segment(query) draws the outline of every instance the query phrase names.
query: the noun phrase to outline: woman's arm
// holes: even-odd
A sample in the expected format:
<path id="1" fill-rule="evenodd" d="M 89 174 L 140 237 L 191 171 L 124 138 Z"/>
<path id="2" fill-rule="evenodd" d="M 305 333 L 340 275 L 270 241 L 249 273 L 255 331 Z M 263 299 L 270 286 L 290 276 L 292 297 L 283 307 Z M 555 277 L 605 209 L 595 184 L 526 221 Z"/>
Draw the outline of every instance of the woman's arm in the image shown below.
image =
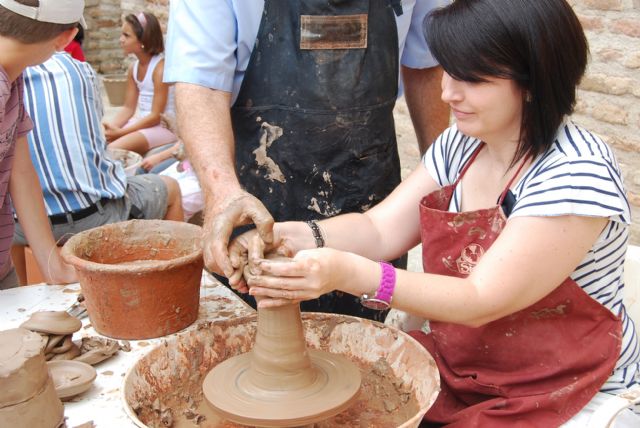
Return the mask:
<path id="1" fill-rule="evenodd" d="M 428 319 L 461 324 L 477 327 L 530 306 L 551 292 L 571 274 L 597 239 L 607 222 L 607 218 L 572 216 L 555 217 L 523 217 L 510 220 L 501 235 L 484 255 L 469 277 L 461 278 L 397 270 L 397 280 L 392 303 L 393 307 Z M 377 290 L 381 274 L 376 262 L 356 254 L 325 248 L 302 251 L 296 255 L 293 262 L 283 263 L 260 261 L 248 281 L 253 295 L 271 297 L 277 300 L 261 300 L 262 308 L 281 304 L 287 299 L 300 301 L 314 298 L 333 290 L 340 290 L 357 296 Z M 357 235 L 351 234 L 353 240 L 360 239 Z"/>

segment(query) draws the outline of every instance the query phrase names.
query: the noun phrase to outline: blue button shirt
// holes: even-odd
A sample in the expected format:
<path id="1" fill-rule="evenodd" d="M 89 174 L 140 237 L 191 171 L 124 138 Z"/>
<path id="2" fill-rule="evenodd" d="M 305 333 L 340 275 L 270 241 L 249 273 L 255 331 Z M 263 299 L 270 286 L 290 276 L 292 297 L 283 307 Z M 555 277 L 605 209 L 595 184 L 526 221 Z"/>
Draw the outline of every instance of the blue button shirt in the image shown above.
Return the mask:
<path id="1" fill-rule="evenodd" d="M 185 0 L 170 2 L 170 8 L 164 76 L 165 83 L 182 82 L 195 84 L 232 93 L 232 104 L 238 95 L 257 35 L 264 7 L 264 0 Z M 397 24 L 401 63 L 412 68 L 425 68 L 435 66 L 436 62 L 429 52 L 423 33 L 422 23 L 426 15 L 433 9 L 450 3 L 450 0 L 402 0 L 404 14 L 396 18 Z"/>

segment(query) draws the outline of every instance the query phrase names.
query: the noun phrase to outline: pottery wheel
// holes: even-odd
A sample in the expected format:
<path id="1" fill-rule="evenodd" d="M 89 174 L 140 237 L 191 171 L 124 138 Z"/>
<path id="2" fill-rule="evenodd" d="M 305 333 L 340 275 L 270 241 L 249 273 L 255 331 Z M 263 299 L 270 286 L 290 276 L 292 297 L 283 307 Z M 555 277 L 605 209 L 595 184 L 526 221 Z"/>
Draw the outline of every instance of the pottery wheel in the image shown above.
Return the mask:
<path id="1" fill-rule="evenodd" d="M 342 356 L 316 350 L 308 350 L 311 363 L 312 382 L 298 388 L 283 384 L 279 390 L 269 390 L 255 384 L 250 375 L 251 352 L 226 360 L 209 373 L 204 380 L 203 387 L 205 398 L 221 416 L 238 423 L 255 426 L 296 426 L 308 424 L 329 418 L 348 408 L 357 395 L 360 387 L 361 377 L 359 369 L 350 361 Z"/>
<path id="2" fill-rule="evenodd" d="M 299 305 L 298 303 L 274 308 L 258 309 L 258 320 L 255 342 L 251 351 L 222 362 L 211 370 L 204 379 L 203 390 L 205 398 L 218 414 L 231 421 L 245 425 L 273 427 L 284 427 L 306 425 L 332 417 L 348 408 L 355 399 L 360 389 L 361 377 L 359 368 L 344 356 L 307 348 Z M 288 263 L 290 259 L 274 256 L 271 261 Z"/>

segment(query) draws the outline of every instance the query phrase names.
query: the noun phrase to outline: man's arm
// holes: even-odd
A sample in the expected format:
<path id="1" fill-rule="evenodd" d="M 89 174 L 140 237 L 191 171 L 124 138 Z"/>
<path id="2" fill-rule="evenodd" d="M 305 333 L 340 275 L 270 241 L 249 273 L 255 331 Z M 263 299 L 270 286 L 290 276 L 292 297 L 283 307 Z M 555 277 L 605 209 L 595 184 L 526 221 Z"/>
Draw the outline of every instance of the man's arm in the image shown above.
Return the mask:
<path id="1" fill-rule="evenodd" d="M 230 110 L 231 93 L 224 91 L 211 89 L 197 85 L 185 83 L 176 83 L 176 102 L 178 126 L 180 135 L 185 144 L 189 159 L 198 176 L 205 200 L 205 237 L 204 256 L 206 266 L 214 272 L 223 273 L 229 277 L 233 272 L 227 249 L 229 239 L 234 228 L 241 225 L 253 223 L 266 241 L 271 243 L 273 219 L 260 201 L 242 189 L 235 172 L 235 142 L 232 129 Z"/>
<path id="2" fill-rule="evenodd" d="M 13 205 L 23 230 L 35 257 L 47 283 L 67 283 L 76 281 L 76 274 L 72 266 L 65 264 L 60 255 L 60 249 L 56 245 L 46 213 L 40 183 L 30 158 L 28 143 L 25 136 L 17 139 L 14 157 L 14 163 L 12 169 L 10 183 L 10 192 Z"/>
<path id="3" fill-rule="evenodd" d="M 443 72 L 441 66 L 419 69 L 402 66 L 402 74 L 405 98 L 417 137 L 420 154 L 423 155 L 432 143 L 449 125 L 450 111 L 447 104 L 441 101 L 441 81 Z"/>

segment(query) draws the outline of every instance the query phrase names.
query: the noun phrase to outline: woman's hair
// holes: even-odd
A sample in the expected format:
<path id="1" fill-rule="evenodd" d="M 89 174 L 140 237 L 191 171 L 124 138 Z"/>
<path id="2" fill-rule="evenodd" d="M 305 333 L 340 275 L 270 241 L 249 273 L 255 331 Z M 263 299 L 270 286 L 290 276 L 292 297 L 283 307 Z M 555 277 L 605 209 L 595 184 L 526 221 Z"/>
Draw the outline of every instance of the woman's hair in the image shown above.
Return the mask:
<path id="1" fill-rule="evenodd" d="M 528 154 L 535 156 L 543 152 L 553 143 L 555 135 L 565 116 L 572 113 L 576 100 L 576 88 L 585 72 L 588 56 L 588 44 L 581 25 L 572 8 L 565 0 L 455 0 L 452 4 L 432 12 L 425 22 L 425 33 L 430 49 L 445 71 L 454 79 L 469 82 L 483 82 L 489 77 L 512 79 L 523 91 L 523 109 L 520 140 L 512 164 Z"/>
<path id="2" fill-rule="evenodd" d="M 144 17 L 143 19 L 139 19 L 137 15 L 130 14 L 125 17 L 125 21 L 130 24 L 136 36 L 143 46 L 143 50 L 150 55 L 156 55 L 164 52 L 164 46 L 162 30 L 159 21 L 153 14 L 145 12 L 140 12 Z"/>
<path id="3" fill-rule="evenodd" d="M 61 24 L 42 22 L 28 18 L 13 12 L 4 7 L 0 6 L 0 36 L 2 36 L 14 39 L 21 43 L 28 44 L 32 44 L 47 41 L 55 38 L 65 31 L 75 27 L 77 23 L 65 24 Z M 39 0 L 15 0 L 19 3 L 29 6 L 39 6 Z"/>

